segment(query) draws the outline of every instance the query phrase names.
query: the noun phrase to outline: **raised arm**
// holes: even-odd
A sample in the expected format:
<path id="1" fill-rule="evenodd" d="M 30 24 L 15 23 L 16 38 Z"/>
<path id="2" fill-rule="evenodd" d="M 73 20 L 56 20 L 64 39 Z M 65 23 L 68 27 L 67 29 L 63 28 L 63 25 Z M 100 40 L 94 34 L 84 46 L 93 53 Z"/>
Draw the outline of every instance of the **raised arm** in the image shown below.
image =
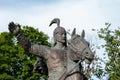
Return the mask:
<path id="1" fill-rule="evenodd" d="M 16 36 L 17 39 L 20 44 L 24 49 L 24 50 L 33 54 L 33 55 L 45 57 L 46 55 L 46 50 L 45 46 L 34 44 L 33 44 L 20 32 L 21 28 L 20 30 L 20 25 L 17 25 L 12 22 L 10 24 L 9 22 L 8 28 L 9 26 L 9 31 Z"/>
<path id="2" fill-rule="evenodd" d="M 16 25 L 12 22 L 10 23 L 9 23 L 8 27 L 9 25 L 9 31 L 16 36 L 17 39 L 20 44 L 24 49 L 25 51 L 29 51 L 30 46 L 31 48 L 31 42 L 19 31 L 21 30 L 20 25 Z"/>

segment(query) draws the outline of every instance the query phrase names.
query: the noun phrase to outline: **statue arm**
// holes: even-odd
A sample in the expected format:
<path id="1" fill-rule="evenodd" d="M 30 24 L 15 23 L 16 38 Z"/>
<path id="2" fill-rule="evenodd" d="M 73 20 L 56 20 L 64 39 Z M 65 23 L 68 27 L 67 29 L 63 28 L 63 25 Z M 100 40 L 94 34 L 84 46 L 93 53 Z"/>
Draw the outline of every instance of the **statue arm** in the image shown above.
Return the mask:
<path id="1" fill-rule="evenodd" d="M 47 58 L 47 54 L 49 53 L 47 53 L 50 48 L 46 46 L 35 44 L 31 44 L 31 47 L 29 48 L 29 52 L 35 55 L 40 57 L 44 57 L 46 59 Z"/>
<path id="2" fill-rule="evenodd" d="M 47 51 L 46 53 L 47 47 L 46 46 L 34 44 L 29 41 L 23 34 L 23 33 L 20 32 L 20 26 L 15 25 L 12 21 L 11 23 L 9 23 L 8 27 L 9 25 L 9 31 L 15 35 L 19 43 L 24 49 L 25 51 L 33 54 L 34 55 L 39 56 L 46 57 L 46 55 Z"/>
<path id="3" fill-rule="evenodd" d="M 29 48 L 30 48 L 32 44 L 21 32 L 17 35 L 16 36 L 16 37 L 19 43 L 24 49 L 26 52 L 29 52 Z"/>

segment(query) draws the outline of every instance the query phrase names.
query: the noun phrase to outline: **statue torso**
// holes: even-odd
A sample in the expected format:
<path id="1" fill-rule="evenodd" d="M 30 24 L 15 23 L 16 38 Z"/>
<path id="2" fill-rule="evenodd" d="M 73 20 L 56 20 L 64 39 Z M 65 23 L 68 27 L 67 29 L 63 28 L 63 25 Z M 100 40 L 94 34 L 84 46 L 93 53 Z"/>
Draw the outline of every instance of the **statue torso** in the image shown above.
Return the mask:
<path id="1" fill-rule="evenodd" d="M 61 75 L 65 73 L 64 71 L 68 70 L 67 69 L 67 67 L 66 62 L 67 64 L 66 58 L 67 60 L 66 55 L 66 50 L 56 49 L 52 49 L 48 51 L 47 59 L 47 63 L 46 61 L 48 68 L 49 76 L 48 80 L 58 80 L 61 76 Z"/>
<path id="2" fill-rule="evenodd" d="M 66 77 L 66 74 L 69 73 L 70 70 L 74 68 L 73 67 L 77 64 L 75 62 L 71 60 L 69 56 L 70 56 L 69 51 L 67 49 L 63 50 L 59 49 L 50 49 L 52 50 L 48 50 L 47 63 L 48 68 L 49 76 L 48 80 L 54 80 L 52 79 L 56 80 L 60 80 L 58 79 L 63 80 L 64 77 Z M 79 80 L 78 73 L 77 75 L 75 74 L 74 73 L 72 77 L 69 77 L 65 80 Z M 79 71 L 79 66 L 72 71 L 72 72 L 77 71 Z"/>

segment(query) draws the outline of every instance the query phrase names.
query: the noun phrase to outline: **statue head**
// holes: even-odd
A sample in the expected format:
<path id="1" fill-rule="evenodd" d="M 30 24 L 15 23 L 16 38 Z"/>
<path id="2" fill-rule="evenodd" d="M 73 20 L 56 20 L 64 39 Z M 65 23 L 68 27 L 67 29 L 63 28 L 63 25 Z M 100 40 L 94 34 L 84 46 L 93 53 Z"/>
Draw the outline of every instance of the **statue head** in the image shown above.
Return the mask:
<path id="1" fill-rule="evenodd" d="M 49 26 L 50 26 L 54 23 L 58 24 L 57 25 L 57 26 L 54 31 L 53 34 L 54 39 L 55 43 L 54 45 L 56 45 L 57 42 L 63 43 L 66 47 L 67 46 L 67 42 L 65 41 L 67 41 L 66 36 L 66 30 L 62 27 L 60 27 L 60 19 L 58 18 L 56 18 L 52 20 Z"/>

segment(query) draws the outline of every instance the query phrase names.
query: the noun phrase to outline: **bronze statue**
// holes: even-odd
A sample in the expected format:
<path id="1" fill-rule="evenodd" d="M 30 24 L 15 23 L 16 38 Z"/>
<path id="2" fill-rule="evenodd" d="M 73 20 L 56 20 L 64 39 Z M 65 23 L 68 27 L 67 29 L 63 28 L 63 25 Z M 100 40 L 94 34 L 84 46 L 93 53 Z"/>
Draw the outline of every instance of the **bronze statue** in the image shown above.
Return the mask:
<path id="1" fill-rule="evenodd" d="M 82 60 L 87 59 L 90 61 L 92 60 L 94 56 L 88 44 L 84 38 L 84 32 L 83 30 L 82 36 L 76 34 L 75 28 L 73 31 L 72 36 L 69 42 L 68 41 L 68 47 L 67 44 L 66 30 L 62 27 L 60 25 L 60 20 L 57 18 L 55 18 L 55 20 L 54 18 L 50 24 L 50 27 L 53 23 L 57 23 L 57 26 L 54 31 L 54 34 L 53 34 L 55 42 L 54 47 L 49 47 L 47 46 L 34 44 L 29 41 L 20 31 L 20 27 L 17 27 L 13 22 L 9 23 L 9 28 L 10 32 L 14 34 L 17 38 L 17 39 L 23 48 L 30 53 L 37 56 L 38 57 L 42 57 L 47 61 L 45 61 L 47 65 L 48 71 L 48 80 L 87 80 L 87 78 L 85 78 L 84 74 L 82 74 L 79 68 L 79 65 Z"/>

